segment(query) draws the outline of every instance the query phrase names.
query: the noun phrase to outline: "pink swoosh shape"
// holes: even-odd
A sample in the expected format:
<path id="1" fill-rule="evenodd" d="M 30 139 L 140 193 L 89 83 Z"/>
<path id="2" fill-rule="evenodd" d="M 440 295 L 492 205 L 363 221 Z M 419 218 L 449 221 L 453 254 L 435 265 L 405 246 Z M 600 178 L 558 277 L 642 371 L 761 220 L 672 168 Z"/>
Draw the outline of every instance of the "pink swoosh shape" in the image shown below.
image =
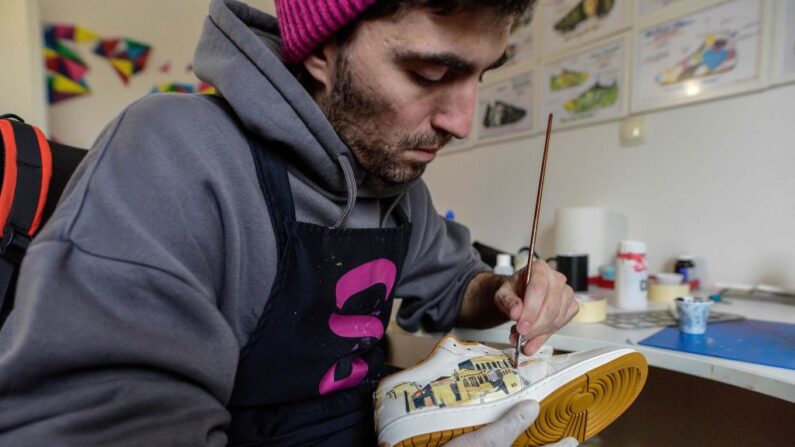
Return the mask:
<path id="1" fill-rule="evenodd" d="M 373 337 L 380 340 L 384 333 L 384 328 L 380 319 L 372 316 L 353 316 L 332 314 L 329 319 L 329 326 L 334 333 L 342 337 L 349 338 L 354 338 Z"/>
<path id="2" fill-rule="evenodd" d="M 357 385 L 365 376 L 369 368 L 366 362 L 359 358 L 355 358 L 352 363 L 352 369 L 351 374 L 347 377 L 338 381 L 334 381 L 334 373 L 337 365 L 336 361 L 324 375 L 319 384 L 319 395 L 325 395 L 338 390 L 343 389 L 351 388 Z"/>
<path id="3" fill-rule="evenodd" d="M 341 309 L 347 300 L 352 296 L 377 284 L 384 284 L 386 287 L 385 300 L 390 296 L 396 277 L 396 265 L 391 261 L 384 258 L 379 258 L 361 265 L 351 270 L 341 277 L 336 285 L 336 299 L 337 307 Z"/>

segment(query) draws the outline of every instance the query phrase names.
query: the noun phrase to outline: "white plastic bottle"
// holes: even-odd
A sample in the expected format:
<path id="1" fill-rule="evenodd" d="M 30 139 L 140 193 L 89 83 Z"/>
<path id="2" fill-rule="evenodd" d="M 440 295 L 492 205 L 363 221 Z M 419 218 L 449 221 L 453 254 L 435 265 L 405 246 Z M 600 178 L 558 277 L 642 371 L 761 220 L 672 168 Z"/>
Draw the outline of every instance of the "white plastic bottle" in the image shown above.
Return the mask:
<path id="1" fill-rule="evenodd" d="M 513 258 L 513 271 L 516 272 L 528 266 L 529 249 L 523 246 Z"/>
<path id="2" fill-rule="evenodd" d="M 497 263 L 493 270 L 495 274 L 505 275 L 509 276 L 513 274 L 514 269 L 511 263 L 511 254 L 502 253 L 497 255 Z"/>
<path id="3" fill-rule="evenodd" d="M 616 296 L 615 304 L 618 308 L 627 309 L 646 309 L 648 302 L 647 288 L 648 272 L 646 264 L 646 243 L 638 241 L 624 240 L 619 242 L 618 254 L 616 258 L 616 280 L 615 284 Z"/>

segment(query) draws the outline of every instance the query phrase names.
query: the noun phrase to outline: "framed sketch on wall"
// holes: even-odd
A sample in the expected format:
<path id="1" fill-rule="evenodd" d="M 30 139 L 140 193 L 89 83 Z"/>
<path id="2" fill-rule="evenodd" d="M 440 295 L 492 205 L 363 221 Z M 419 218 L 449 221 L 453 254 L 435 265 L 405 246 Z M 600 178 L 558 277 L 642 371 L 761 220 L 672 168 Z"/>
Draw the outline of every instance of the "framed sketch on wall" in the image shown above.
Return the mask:
<path id="1" fill-rule="evenodd" d="M 484 85 L 479 92 L 477 109 L 474 126 L 478 142 L 489 141 L 527 135 L 535 131 L 534 90 L 534 71 L 523 71 L 509 78 Z"/>
<path id="2" fill-rule="evenodd" d="M 559 59 L 546 62 L 542 68 L 539 83 L 541 93 L 541 115 L 546 116 L 550 113 L 554 113 L 556 128 L 603 121 L 622 117 L 627 114 L 628 89 L 628 36 L 622 36 Z"/>
<path id="3" fill-rule="evenodd" d="M 534 14 L 534 8 L 528 8 L 524 15 L 513 24 L 510 34 L 506 54 L 508 58 L 503 67 L 506 69 L 517 66 L 530 64 L 536 59 L 537 53 L 537 49 L 536 45 L 538 40 L 536 36 L 538 20 Z"/>
<path id="4" fill-rule="evenodd" d="M 641 20 L 647 19 L 652 16 L 656 16 L 666 11 L 679 6 L 687 2 L 687 0 L 636 0 L 636 17 Z"/>
<path id="5" fill-rule="evenodd" d="M 630 26 L 631 16 L 629 12 L 629 2 L 625 0 L 544 0 L 539 2 L 537 9 L 541 16 L 539 21 L 542 52 L 545 57 L 556 57 L 560 52 L 579 46 L 620 31 Z"/>
<path id="6" fill-rule="evenodd" d="M 764 87 L 764 0 L 734 0 L 651 25 L 640 27 L 636 30 L 633 97 L 631 110 L 639 111 L 692 102 L 741 92 Z"/>
<path id="7" fill-rule="evenodd" d="M 774 49 L 772 81 L 776 84 L 795 81 L 795 0 L 781 0 L 778 5 L 776 12 L 776 33 L 775 38 L 776 44 Z"/>
<path id="8" fill-rule="evenodd" d="M 514 73 L 521 70 L 527 70 L 533 66 L 538 56 L 538 19 L 534 8 L 528 8 L 524 15 L 513 24 L 508 40 L 508 45 L 505 53 L 507 58 L 505 64 L 498 69 L 487 72 L 484 76 L 484 81 L 489 84 L 499 79 L 504 79 Z"/>
<path id="9" fill-rule="evenodd" d="M 645 24 L 651 21 L 656 21 L 678 15 L 702 9 L 707 6 L 725 1 L 726 0 L 636 0 L 635 7 L 635 16 L 638 23 Z"/>

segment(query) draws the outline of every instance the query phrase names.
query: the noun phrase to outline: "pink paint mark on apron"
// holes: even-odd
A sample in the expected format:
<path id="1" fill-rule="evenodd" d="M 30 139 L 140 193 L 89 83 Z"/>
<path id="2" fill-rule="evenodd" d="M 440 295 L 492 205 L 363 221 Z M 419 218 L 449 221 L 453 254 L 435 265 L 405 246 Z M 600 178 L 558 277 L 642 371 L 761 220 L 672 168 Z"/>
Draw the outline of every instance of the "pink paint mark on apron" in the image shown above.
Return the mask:
<path id="1" fill-rule="evenodd" d="M 342 337 L 349 338 L 358 338 L 373 337 L 379 339 L 383 336 L 384 328 L 380 319 L 370 316 L 352 316 L 332 314 L 329 319 L 329 326 L 334 333 Z"/>
<path id="2" fill-rule="evenodd" d="M 364 264 L 351 270 L 341 277 L 336 286 L 336 299 L 337 307 L 341 309 L 347 300 L 355 294 L 378 284 L 384 284 L 386 288 L 384 299 L 388 299 L 391 293 L 396 277 L 396 267 L 394 263 L 389 260 L 384 258 L 380 258 Z"/>
<path id="3" fill-rule="evenodd" d="M 396 277 L 396 266 L 391 260 L 380 258 L 354 268 L 341 277 L 336 285 L 336 304 L 338 309 L 342 309 L 345 303 L 354 295 L 376 285 L 381 284 L 385 286 L 384 302 L 389 299 Z M 370 337 L 380 339 L 384 333 L 384 327 L 380 319 L 370 316 L 363 315 L 357 316 L 335 314 L 330 315 L 329 322 L 329 327 L 335 334 L 345 338 L 366 338 Z M 335 382 L 334 375 L 338 361 L 331 365 L 330 369 L 325 373 L 319 385 L 319 394 L 324 395 L 342 389 L 350 388 L 358 385 L 368 372 L 369 368 L 366 362 L 359 358 L 355 358 L 352 363 L 352 370 L 348 377 Z"/>
<path id="4" fill-rule="evenodd" d="M 352 369 L 350 375 L 338 381 L 334 381 L 335 370 L 337 365 L 336 361 L 332 366 L 324 375 L 320 382 L 319 388 L 319 392 L 322 396 L 341 389 L 351 388 L 359 384 L 366 375 L 369 368 L 366 362 L 359 358 L 355 358 L 352 363 Z"/>

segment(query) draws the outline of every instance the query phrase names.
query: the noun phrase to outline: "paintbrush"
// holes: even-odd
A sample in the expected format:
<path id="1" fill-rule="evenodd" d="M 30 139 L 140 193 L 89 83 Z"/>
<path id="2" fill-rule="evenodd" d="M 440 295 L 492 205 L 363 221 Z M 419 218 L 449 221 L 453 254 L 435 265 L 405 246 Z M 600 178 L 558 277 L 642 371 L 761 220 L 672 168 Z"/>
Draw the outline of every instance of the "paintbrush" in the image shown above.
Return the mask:
<path id="1" fill-rule="evenodd" d="M 532 273 L 533 257 L 535 249 L 537 230 L 540 212 L 548 153 L 552 123 L 553 119 L 553 114 L 549 113 L 543 157 L 538 185 L 534 214 L 530 239 L 528 262 L 522 280 L 519 285 L 519 291 L 518 296 L 523 300 L 525 293 L 530 281 Z M 514 365 L 518 368 L 518 362 L 522 344 L 522 336 L 517 331 L 517 338 L 515 352 Z"/>

